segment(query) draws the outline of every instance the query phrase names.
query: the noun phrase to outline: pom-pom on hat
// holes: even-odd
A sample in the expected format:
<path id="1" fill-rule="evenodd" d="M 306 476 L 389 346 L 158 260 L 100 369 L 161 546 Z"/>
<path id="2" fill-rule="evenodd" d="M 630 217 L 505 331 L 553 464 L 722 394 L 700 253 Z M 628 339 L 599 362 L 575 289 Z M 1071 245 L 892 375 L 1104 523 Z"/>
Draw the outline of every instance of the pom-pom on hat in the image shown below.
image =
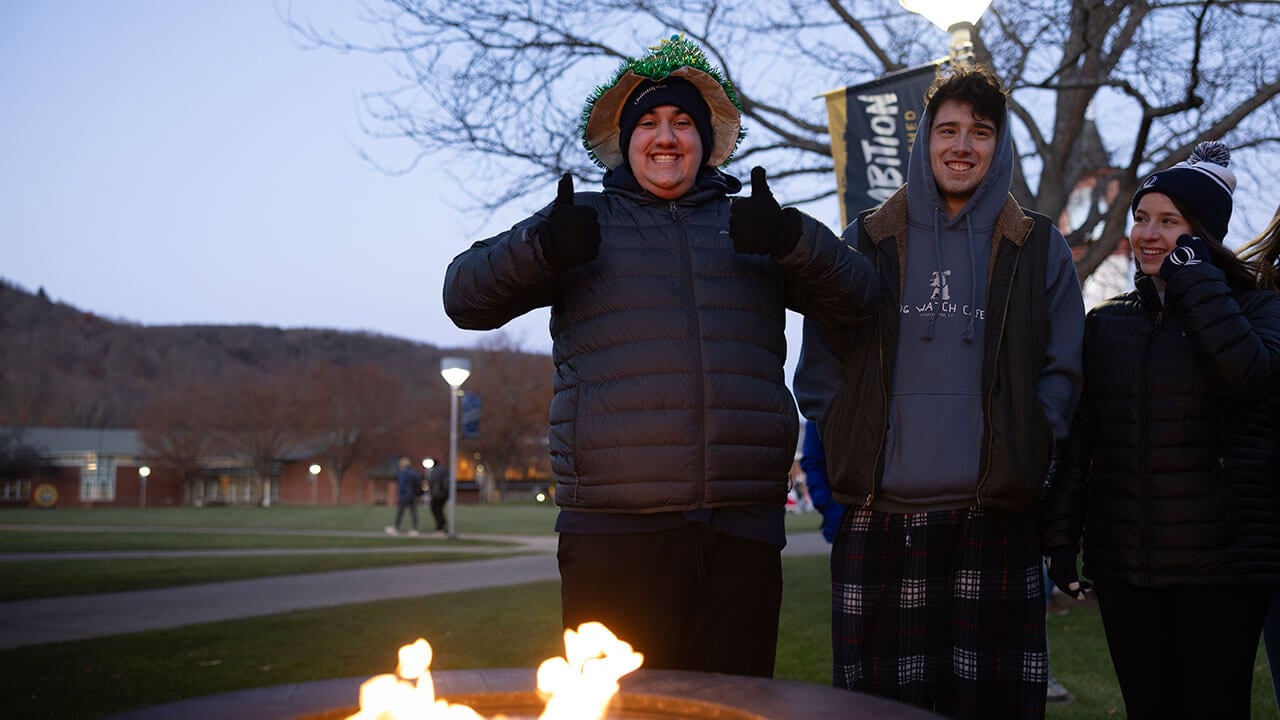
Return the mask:
<path id="1" fill-rule="evenodd" d="M 1230 154 L 1228 147 L 1219 141 L 1200 142 L 1185 161 L 1148 176 L 1134 195 L 1131 205 L 1131 213 L 1135 210 L 1141 197 L 1150 192 L 1158 192 L 1168 196 L 1199 219 L 1214 236 L 1213 240 L 1222 243 L 1225 239 L 1233 207 L 1232 196 L 1237 182 L 1232 171 L 1228 169 Z"/>
<path id="2" fill-rule="evenodd" d="M 745 133 L 741 127 L 741 105 L 731 83 L 715 68 L 710 65 L 702 50 L 680 35 L 663 40 L 642 58 L 625 60 L 619 67 L 610 83 L 597 87 L 588 99 L 582 115 L 581 130 L 584 144 L 592 160 L 602 167 L 612 169 L 625 163 L 626 151 L 621 142 L 621 123 L 626 102 L 642 82 L 673 77 L 685 79 L 696 88 L 709 109 L 711 142 L 706 164 L 719 167 L 727 163 Z M 705 138 L 706 131 L 698 127 Z"/>

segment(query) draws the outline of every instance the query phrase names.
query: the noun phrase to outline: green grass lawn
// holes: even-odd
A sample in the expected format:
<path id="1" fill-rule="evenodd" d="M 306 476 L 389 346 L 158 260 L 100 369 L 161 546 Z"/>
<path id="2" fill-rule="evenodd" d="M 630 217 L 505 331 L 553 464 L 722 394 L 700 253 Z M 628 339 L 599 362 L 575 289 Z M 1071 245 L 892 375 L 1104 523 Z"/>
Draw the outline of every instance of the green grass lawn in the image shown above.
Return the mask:
<path id="1" fill-rule="evenodd" d="M 305 550 L 308 554 L 233 557 L 135 558 L 0 560 L 0 601 L 92 593 L 127 591 L 289 574 L 481 558 L 503 552 L 519 552 L 518 546 L 495 541 L 458 539 L 451 541 L 430 537 L 389 537 L 380 532 L 382 526 L 362 527 L 376 518 L 366 509 L 286 509 L 185 508 L 149 510 L 0 511 L 0 544 L 0 553 L 31 555 L 50 552 L 132 551 L 149 552 L 172 551 Z M 516 507 L 508 524 L 524 528 L 532 525 L 530 509 L 545 519 L 545 508 Z M 65 520 L 67 524 L 47 529 L 43 526 Z M 496 524 L 484 514 L 476 520 Z M 273 534 L 283 531 L 304 532 L 308 534 Z"/>
<path id="2" fill-rule="evenodd" d="M 400 549 L 417 548 L 427 549 L 443 547 L 444 540 L 428 536 L 413 538 L 402 536 L 389 537 L 380 533 L 368 536 L 257 534 L 249 530 L 243 533 L 180 531 L 170 528 L 160 528 L 155 531 L 141 532 L 115 530 L 102 532 L 83 530 L 72 532 L 55 532 L 32 530 L 0 530 L 0 553 L 52 552 L 153 551 L 294 549 L 340 549 L 351 548 L 382 549 L 393 547 Z M 452 547 L 495 546 L 493 542 L 460 539 L 447 544 Z"/>
<path id="3" fill-rule="evenodd" d="M 395 509 L 383 506 L 277 506 L 268 508 L 250 507 L 106 508 L 0 509 L 0 524 L 82 526 L 271 529 L 363 531 L 376 531 L 393 522 Z M 556 509 L 550 505 L 525 502 L 488 505 L 460 504 L 456 510 L 456 525 L 459 538 L 471 534 L 553 535 Z M 787 513 L 786 520 L 788 531 L 817 531 L 821 521 L 817 513 Z M 429 518 L 429 509 L 420 508 L 420 519 Z M 0 529 L 0 544 L 4 541 Z"/>
<path id="4" fill-rule="evenodd" d="M 241 689 L 339 677 L 368 676 L 394 670 L 396 648 L 423 636 L 433 645 L 436 669 L 511 667 L 535 667 L 543 658 L 563 654 L 558 623 L 558 585 L 553 582 L 406 600 L 384 601 L 96 639 L 0 651 L 0 718 L 92 719 L 147 705 Z M 1071 704 L 1049 706 L 1048 717 L 1054 720 L 1083 720 L 1123 716 L 1122 705 L 1107 656 L 1097 611 L 1083 608 L 1049 619 L 1054 674 L 1076 694 Z M 826 685 L 830 680 L 829 603 L 825 557 L 786 558 L 786 579 L 776 677 Z M 1260 660 L 1255 676 L 1254 718 L 1277 718 L 1265 661 Z"/>
<path id="5" fill-rule="evenodd" d="M 0 651 L 0 718 L 99 718 L 137 707 L 241 689 L 341 677 L 362 677 L 392 671 L 398 646 L 424 636 L 435 648 L 434 668 L 535 667 L 543 658 L 561 654 L 558 584 L 549 583 L 364 604 Z M 1049 706 L 1050 720 L 1083 720 L 1124 716 L 1096 609 L 1083 605 L 1048 619 L 1053 674 L 1076 695 L 1070 704 Z M 825 685 L 830 683 L 829 590 L 826 557 L 785 557 L 785 587 L 776 677 Z M 223 527 L 278 528 L 378 529 L 387 521 L 386 507 L 377 512 L 337 512 L 330 509 L 188 509 L 68 512 L 77 525 L 144 526 L 158 512 L 169 526 Z M 473 514 L 459 507 L 459 527 L 473 527 L 477 533 L 549 534 L 554 512 L 540 506 L 486 507 Z M 1255 668 L 1253 719 L 1277 718 L 1266 660 L 1261 654 Z M 45 525 L 56 512 L 0 510 L 0 524 Z M 61 567 L 64 582 L 96 583 L 91 565 Z M 789 529 L 816 532 L 816 515 L 788 517 Z M 192 577 L 214 578 L 221 571 L 205 565 L 192 571 Z M 316 563 L 341 562 L 339 554 L 310 558 Z M 260 567 L 254 573 L 274 574 L 288 569 Z M 370 566 L 370 556 L 358 555 L 357 566 Z M 257 558 L 242 558 L 230 563 L 251 566 Z M 166 569 L 154 564 L 150 570 L 163 579 Z M 167 568 L 176 583 L 182 579 L 179 569 Z M 7 584 L 6 568 L 0 565 L 0 585 Z M 6 531 L 0 529 L 0 552 Z"/>
<path id="6" fill-rule="evenodd" d="M 0 650 L 0 718 L 88 720 L 143 706 L 240 689 L 340 677 L 367 676 L 394 671 L 398 647 L 424 636 L 435 649 L 434 668 L 534 667 L 544 658 L 561 654 L 558 583 L 550 583 L 403 600 L 384 601 L 96 639 Z"/>

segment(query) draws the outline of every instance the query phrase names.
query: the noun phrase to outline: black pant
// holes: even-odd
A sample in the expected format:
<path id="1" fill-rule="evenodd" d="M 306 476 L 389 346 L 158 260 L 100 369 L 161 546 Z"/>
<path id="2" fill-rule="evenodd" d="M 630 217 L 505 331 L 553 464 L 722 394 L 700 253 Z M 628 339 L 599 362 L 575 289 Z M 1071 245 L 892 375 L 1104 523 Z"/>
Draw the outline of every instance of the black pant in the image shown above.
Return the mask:
<path id="1" fill-rule="evenodd" d="M 399 501 L 397 507 L 394 524 L 395 529 L 399 530 L 402 517 L 406 508 L 410 511 L 412 522 L 412 527 L 415 531 L 418 526 L 417 499 L 415 498 L 409 501 Z"/>
<path id="2" fill-rule="evenodd" d="M 617 637 L 645 655 L 643 668 L 673 669 L 772 677 L 775 659 L 782 588 L 780 547 L 713 532 L 697 524 L 660 532 L 613 535 L 560 534 L 558 556 L 562 585 L 562 619 L 567 629 L 592 620 L 604 623 Z"/>
<path id="3" fill-rule="evenodd" d="M 448 500 L 447 496 L 442 496 L 438 497 L 433 495 L 430 501 L 430 508 L 434 518 L 436 526 L 436 530 L 441 531 L 448 529 L 443 509 Z"/>
<path id="4" fill-rule="evenodd" d="M 1271 595 L 1270 588 L 1241 587 L 1149 588 L 1097 583 L 1096 593 L 1113 664 L 1123 693 L 1128 720 L 1194 718 L 1249 719 L 1253 668 L 1261 630 Z"/>

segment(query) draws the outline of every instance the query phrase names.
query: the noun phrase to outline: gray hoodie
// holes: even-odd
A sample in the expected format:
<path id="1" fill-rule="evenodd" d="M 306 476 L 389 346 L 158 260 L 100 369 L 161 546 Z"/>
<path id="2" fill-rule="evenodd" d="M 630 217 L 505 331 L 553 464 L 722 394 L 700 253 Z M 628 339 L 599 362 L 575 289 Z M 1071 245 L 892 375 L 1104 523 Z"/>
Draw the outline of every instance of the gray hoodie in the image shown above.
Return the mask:
<path id="1" fill-rule="evenodd" d="M 895 358 L 882 482 L 877 504 L 898 508 L 926 502 L 932 508 L 970 505 L 978 475 L 983 422 L 981 379 L 987 272 L 994 222 L 1006 200 L 1012 177 L 1012 149 L 1006 122 L 1001 128 L 989 172 L 962 210 L 949 220 L 932 174 L 929 151 L 931 117 L 926 113 L 910 154 L 907 189 L 908 227 L 905 283 L 901 293 L 898 354 Z"/>
<path id="2" fill-rule="evenodd" d="M 926 112 L 911 151 L 908 170 L 906 255 L 900 299 L 897 353 L 893 361 L 882 474 L 872 507 L 889 512 L 913 512 L 963 507 L 973 504 L 979 477 L 984 428 L 982 382 L 988 272 L 995 223 L 1009 198 L 1014 158 L 1007 116 L 1002 124 L 990 170 L 964 208 L 948 219 L 932 173 L 929 156 L 930 117 Z M 1050 238 L 1045 287 L 1051 322 L 1046 358 L 1037 387 L 1038 398 L 1056 439 L 1065 438 L 1078 395 L 1084 310 L 1069 248 L 1056 229 Z M 796 382 L 797 397 L 807 416 L 820 418 L 830 398 L 806 397 L 810 388 L 826 396 L 833 388 L 838 365 L 829 365 L 822 351 L 807 340 Z M 856 237 L 857 227 L 850 226 L 845 237 Z"/>

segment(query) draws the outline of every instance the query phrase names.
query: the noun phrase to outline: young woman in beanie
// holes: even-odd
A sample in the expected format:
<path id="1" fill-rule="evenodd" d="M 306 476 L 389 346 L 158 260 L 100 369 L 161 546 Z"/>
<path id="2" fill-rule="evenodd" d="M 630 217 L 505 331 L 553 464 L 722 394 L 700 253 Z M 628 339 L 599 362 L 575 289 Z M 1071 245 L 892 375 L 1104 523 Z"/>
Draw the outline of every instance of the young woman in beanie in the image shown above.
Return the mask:
<path id="1" fill-rule="evenodd" d="M 1043 540 L 1054 583 L 1081 598 L 1090 585 L 1077 575 L 1076 556 L 1083 535 L 1084 574 L 1094 585 L 1111 656 L 1130 718 L 1248 718 L 1254 657 L 1273 587 L 1280 585 L 1280 496 L 1277 491 L 1276 406 L 1272 399 L 1280 376 L 1280 294 L 1259 288 L 1251 268 L 1224 246 L 1235 184 L 1225 145 L 1202 142 L 1187 161 L 1150 175 L 1133 197 L 1130 242 L 1137 266 L 1136 289 L 1104 302 L 1090 311 L 1086 322 L 1083 394 L 1073 427 L 1045 492 Z"/>
<path id="2" fill-rule="evenodd" d="M 589 98 L 581 125 L 586 152 L 606 170 L 600 192 L 574 192 L 571 176 L 562 177 L 555 201 L 504 233 L 477 243 L 454 259 L 445 274 L 444 307 L 455 323 L 466 329 L 491 330 L 536 307 L 550 306 L 555 371 L 548 446 L 556 482 L 562 615 L 566 628 L 598 620 L 644 655 L 644 667 L 772 676 L 782 589 L 780 550 L 785 543 L 785 499 L 798 436 L 797 407 L 784 379 L 786 309 L 850 330 L 871 315 L 870 302 L 882 295 L 871 265 L 817 221 L 773 200 L 762 168 L 753 169 L 751 195 L 732 198 L 743 184 L 722 170 L 742 137 L 736 92 L 696 46 L 679 37 L 664 41 L 643 58 L 629 60 Z"/>

